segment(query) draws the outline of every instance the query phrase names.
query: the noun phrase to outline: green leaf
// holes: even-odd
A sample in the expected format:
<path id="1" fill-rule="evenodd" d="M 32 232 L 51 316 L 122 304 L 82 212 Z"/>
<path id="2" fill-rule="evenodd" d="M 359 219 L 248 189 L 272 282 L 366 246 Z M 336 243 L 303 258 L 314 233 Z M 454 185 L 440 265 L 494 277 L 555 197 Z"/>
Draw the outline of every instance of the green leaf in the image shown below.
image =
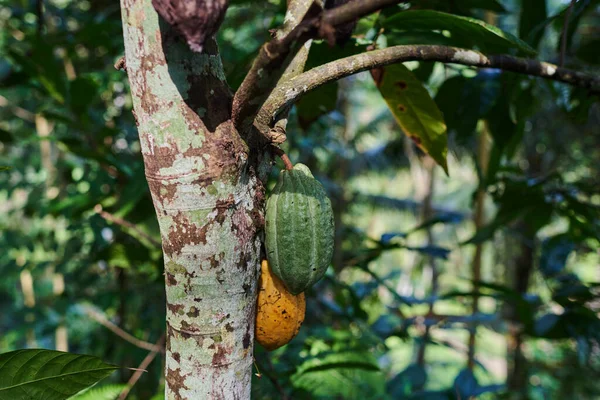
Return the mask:
<path id="1" fill-rule="evenodd" d="M 478 230 L 474 236 L 463 244 L 474 244 L 481 243 L 492 238 L 498 229 L 503 229 L 509 226 L 511 222 L 521 218 L 525 221 L 529 233 L 533 234 L 549 222 L 556 208 L 549 198 L 544 190 L 545 181 L 521 178 L 516 180 L 506 179 L 502 181 L 503 190 L 495 200 L 498 205 L 498 210 L 493 220 L 488 224 Z"/>
<path id="2" fill-rule="evenodd" d="M 417 389 L 421 389 L 425 384 L 427 380 L 427 373 L 423 366 L 416 364 L 411 364 L 404 370 L 398 374 L 387 383 L 386 387 L 388 393 L 396 399 L 399 399 L 407 395 L 412 393 Z"/>
<path id="3" fill-rule="evenodd" d="M 70 398 L 69 400 L 115 400 L 120 394 L 127 385 L 110 384 L 97 387 L 93 387 L 82 392 Z"/>
<path id="4" fill-rule="evenodd" d="M 410 32 L 439 30 L 448 32 L 452 43 L 462 47 L 476 48 L 489 53 L 505 53 L 511 50 L 516 50 L 529 55 L 537 53 L 527 43 L 508 33 L 494 26 L 477 19 L 429 10 L 411 10 L 398 13 L 386 19 L 383 26 L 386 30 Z"/>
<path id="5" fill-rule="evenodd" d="M 498 0 L 455 0 L 451 1 L 445 0 L 421 0 L 413 6 L 422 9 L 429 9 L 463 15 L 469 15 L 471 14 L 470 10 L 474 9 L 483 10 L 488 10 L 500 13 L 506 12 L 506 10 Z"/>
<path id="6" fill-rule="evenodd" d="M 52 97 L 58 102 L 63 104 L 66 96 L 66 79 L 60 63 L 54 57 L 54 48 L 43 40 L 32 40 L 32 48 L 26 55 L 14 48 L 9 48 L 7 52 L 14 64 L 18 65 L 22 71 L 29 75 L 32 79 L 37 81 L 46 91 Z"/>
<path id="7" fill-rule="evenodd" d="M 334 110 L 337 103 L 338 85 L 336 81 L 322 86 L 313 91 L 309 92 L 305 95 L 296 103 L 296 107 L 298 115 L 298 119 L 300 126 L 304 129 L 306 129 L 321 116 L 325 115 Z"/>
<path id="8" fill-rule="evenodd" d="M 456 132 L 456 141 L 461 144 L 467 143 L 472 139 L 476 129 L 478 121 L 488 115 L 502 95 L 502 84 L 499 79 L 499 74 L 492 70 L 482 70 L 473 78 L 466 78 L 459 75 L 446 80 L 440 88 L 435 98 L 436 103 L 443 113 L 449 132 Z"/>
<path id="9" fill-rule="evenodd" d="M 29 400 L 33 399 L 56 400 L 66 399 L 84 389 L 91 386 L 107 376 L 120 367 L 105 363 L 96 357 L 41 349 L 27 349 L 0 354 L 0 400 Z"/>
<path id="10" fill-rule="evenodd" d="M 462 42 L 455 38 L 451 38 L 446 36 L 440 32 L 434 31 L 407 31 L 393 30 L 385 33 L 388 47 L 402 45 L 438 45 L 462 47 L 469 47 L 468 43 Z"/>
<path id="11" fill-rule="evenodd" d="M 546 0 L 521 0 L 521 10 L 519 28 L 519 36 L 528 43 L 534 47 L 537 47 L 540 41 L 543 36 L 546 24 L 545 23 L 547 17 Z"/>
<path id="12" fill-rule="evenodd" d="M 559 273 L 565 268 L 568 257 L 575 248 L 575 245 L 567 234 L 559 234 L 543 241 L 541 248 L 541 252 L 540 256 L 539 265 L 540 270 L 545 277 L 550 277 Z"/>
<path id="13" fill-rule="evenodd" d="M 310 92 L 301 98 L 296 105 L 300 126 L 305 130 L 320 117 L 334 110 L 337 103 L 338 86 L 337 82 L 332 82 Z M 357 44 L 356 40 L 352 39 L 342 47 L 339 46 L 331 47 L 325 42 L 317 42 L 312 44 L 306 64 L 304 69 L 308 70 L 317 66 L 339 59 L 363 52 L 367 46 Z"/>
<path id="14" fill-rule="evenodd" d="M 500 13 L 506 12 L 506 10 L 500 2 L 496 0 L 462 0 L 457 2 L 458 6 L 462 8 L 468 8 L 481 9 L 493 11 Z"/>
<path id="15" fill-rule="evenodd" d="M 87 113 L 92 102 L 100 97 L 99 88 L 90 76 L 79 76 L 70 83 L 69 91 L 70 97 L 70 106 L 73 111 L 78 114 L 82 114 L 82 117 L 88 117 Z"/>
<path id="16" fill-rule="evenodd" d="M 0 143 L 7 144 L 12 143 L 14 142 L 14 138 L 11 132 L 8 131 L 4 129 L 0 128 Z"/>
<path id="17" fill-rule="evenodd" d="M 376 398 L 377 394 L 382 395 L 385 379 L 373 355 L 367 352 L 348 351 L 339 353 L 332 353 L 307 360 L 300 365 L 297 371 L 291 378 L 294 388 L 309 392 L 313 398 L 334 398 L 353 399 Z"/>
<path id="18" fill-rule="evenodd" d="M 374 75 L 378 87 L 396 120 L 405 132 L 422 150 L 428 154 L 448 173 L 446 157 L 447 153 L 447 143 L 446 126 L 442 114 L 428 92 L 410 70 L 401 64 L 394 64 L 375 71 Z"/>

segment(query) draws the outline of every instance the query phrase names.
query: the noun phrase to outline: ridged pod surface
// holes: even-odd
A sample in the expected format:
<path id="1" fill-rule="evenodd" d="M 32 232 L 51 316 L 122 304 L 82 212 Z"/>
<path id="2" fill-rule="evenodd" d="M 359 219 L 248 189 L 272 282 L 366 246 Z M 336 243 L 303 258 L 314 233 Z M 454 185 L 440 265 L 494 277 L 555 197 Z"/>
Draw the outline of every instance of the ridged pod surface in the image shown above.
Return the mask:
<path id="1" fill-rule="evenodd" d="M 298 295 L 294 295 L 287 291 L 281 280 L 271 272 L 267 260 L 263 260 L 261 264 L 261 276 L 258 293 L 255 335 L 256 341 L 262 345 L 266 350 L 274 350 L 286 344 L 296 336 L 304 319 L 306 306 L 304 292 Z"/>
<path id="2" fill-rule="evenodd" d="M 302 292 L 322 278 L 325 273 L 333 255 L 334 235 L 333 213 L 330 202 L 323 187 L 313 176 L 308 167 L 302 164 L 296 164 L 292 170 L 285 170 L 281 172 L 279 179 L 267 202 L 265 222 L 265 246 L 269 263 L 274 274 L 280 278 L 291 293 L 297 294 Z"/>

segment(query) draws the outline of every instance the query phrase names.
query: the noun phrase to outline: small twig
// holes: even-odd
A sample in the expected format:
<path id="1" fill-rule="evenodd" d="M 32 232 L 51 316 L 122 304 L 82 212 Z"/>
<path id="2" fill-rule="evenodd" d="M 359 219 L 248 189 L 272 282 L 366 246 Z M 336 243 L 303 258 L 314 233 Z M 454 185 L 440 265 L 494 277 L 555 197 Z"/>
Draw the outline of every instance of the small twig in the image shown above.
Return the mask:
<path id="1" fill-rule="evenodd" d="M 264 373 L 260 376 L 266 376 L 277 390 L 279 392 L 281 400 L 288 400 L 289 398 L 285 391 L 284 387 L 280 384 L 276 377 L 271 373 L 274 370 L 273 365 L 268 355 L 265 358 L 267 362 L 269 368 L 263 368 Z M 257 361 L 255 357 L 254 360 L 255 364 L 258 369 Z"/>
<path id="2" fill-rule="evenodd" d="M 36 3 L 37 25 L 37 34 L 40 38 L 41 37 L 43 33 L 44 23 L 44 0 L 37 0 Z"/>
<path id="3" fill-rule="evenodd" d="M 114 68 L 117 70 L 122 70 L 126 72 L 127 68 L 126 65 L 126 61 L 125 56 L 123 56 L 119 58 L 114 65 Z"/>
<path id="4" fill-rule="evenodd" d="M 272 146 L 272 151 L 281 158 L 285 166 L 285 169 L 289 171 L 293 169 L 293 165 L 291 161 L 287 155 L 283 150 L 278 147 L 274 146 Z"/>
<path id="5" fill-rule="evenodd" d="M 0 95 L 0 107 L 5 107 L 9 109 L 16 116 L 28 122 L 35 123 L 35 114 L 27 110 L 17 106 L 11 105 L 11 102 L 5 97 Z"/>
<path id="6" fill-rule="evenodd" d="M 117 217 L 110 213 L 103 210 L 101 205 L 97 204 L 94 208 L 94 211 L 100 215 L 104 219 L 115 224 L 126 227 L 134 231 L 141 236 L 147 240 L 153 245 L 160 248 L 162 246 L 160 242 L 141 230 L 134 224 L 130 222 Z"/>
<path id="7" fill-rule="evenodd" d="M 478 243 L 475 248 L 475 252 L 472 259 L 472 267 L 473 291 L 474 293 L 472 305 L 472 315 L 475 316 L 479 313 L 479 294 L 480 288 L 479 283 L 481 280 L 482 271 L 483 243 Z M 478 155 L 478 162 L 481 170 L 482 180 L 486 180 L 487 171 L 489 166 L 490 150 L 488 142 L 489 129 L 487 124 L 484 124 L 484 128 L 479 132 Z M 485 206 L 486 190 L 483 182 L 480 182 L 479 186 L 476 192 L 475 203 L 475 211 L 473 219 L 475 227 L 475 231 L 479 231 L 485 225 Z M 473 326 L 469 333 L 467 367 L 473 371 L 476 364 L 476 358 L 475 354 L 477 334 L 477 326 Z"/>
<path id="8" fill-rule="evenodd" d="M 262 374 L 261 373 L 255 357 L 253 357 L 253 363 L 256 370 L 257 371 L 255 375 L 256 375 L 258 379 L 260 379 L 262 378 Z"/>
<path id="9" fill-rule="evenodd" d="M 568 30 L 571 16 L 576 0 L 572 0 L 566 12 L 561 41 L 561 49 L 560 53 L 559 66 L 562 67 L 564 66 L 567 48 L 567 42 Z"/>
<path id="10" fill-rule="evenodd" d="M 146 356 L 135 370 L 135 372 L 128 381 L 126 386 L 121 393 L 118 399 L 120 400 L 124 400 L 127 396 L 133 387 L 137 382 L 145 371 L 147 373 L 146 369 L 154 359 L 159 352 L 153 350 Z M 159 340 L 155 343 L 154 347 L 162 349 L 164 344 L 165 338 L 165 334 L 163 334 Z"/>
<path id="11" fill-rule="evenodd" d="M 164 353 L 164 348 L 148 342 L 142 340 L 135 337 L 107 319 L 106 317 L 95 310 L 91 308 L 86 308 L 86 314 L 91 318 L 114 333 L 118 336 L 137 347 L 142 349 Z"/>

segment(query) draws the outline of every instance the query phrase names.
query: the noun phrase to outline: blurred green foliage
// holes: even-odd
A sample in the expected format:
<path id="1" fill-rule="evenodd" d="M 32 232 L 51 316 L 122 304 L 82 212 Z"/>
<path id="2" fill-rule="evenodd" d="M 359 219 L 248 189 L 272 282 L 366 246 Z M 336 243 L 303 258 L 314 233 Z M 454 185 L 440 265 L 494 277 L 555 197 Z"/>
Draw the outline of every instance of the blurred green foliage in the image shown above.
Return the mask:
<path id="1" fill-rule="evenodd" d="M 285 147 L 294 161 L 306 163 L 329 191 L 336 214 L 336 254 L 328 275 L 307 293 L 307 319 L 297 339 L 271 354 L 257 347 L 253 395 L 257 399 L 461 399 L 470 398 L 592 399 L 600 396 L 600 294 L 600 113 L 597 98 L 584 91 L 524 76 L 439 63 L 405 63 L 423 83 L 444 115 L 449 131 L 449 178 L 403 136 L 369 74 L 363 74 L 326 86 L 292 110 Z M 164 330 L 164 286 L 158 229 L 144 174 L 126 74 L 112 67 L 123 53 L 119 4 L 106 0 L 56 0 L 40 1 L 0 0 L 0 200 L 0 353 L 26 347 L 62 348 L 96 356 L 112 364 L 136 368 L 148 352 L 107 328 L 115 325 L 147 344 L 159 342 Z M 598 74 L 599 13 L 597 0 L 578 1 L 570 13 L 568 4 L 555 1 L 423 0 L 410 2 L 359 21 L 354 41 L 337 50 L 315 41 L 308 67 L 359 51 L 375 41 L 380 46 L 461 42 L 479 49 L 487 45 L 460 29 L 455 36 L 436 26 L 409 24 L 401 30 L 379 30 L 402 10 L 443 12 L 490 22 L 533 46 L 543 59 L 557 62 L 565 20 L 568 16 L 566 66 Z M 230 86 L 237 88 L 260 46 L 283 20 L 285 0 L 233 0 L 218 38 Z M 162 360 L 158 356 L 128 398 L 162 398 Z M 123 369 L 94 389 L 112 399 L 132 373 Z M 477 231 L 473 223 L 477 189 L 485 192 L 485 225 Z M 471 264 L 477 244 L 482 246 L 482 281 L 473 289 Z M 477 326 L 474 367 L 467 368 L 468 336 Z M 479 141 L 490 144 L 489 162 L 481 166 Z M 472 314 L 472 298 L 480 297 L 480 309 Z"/>

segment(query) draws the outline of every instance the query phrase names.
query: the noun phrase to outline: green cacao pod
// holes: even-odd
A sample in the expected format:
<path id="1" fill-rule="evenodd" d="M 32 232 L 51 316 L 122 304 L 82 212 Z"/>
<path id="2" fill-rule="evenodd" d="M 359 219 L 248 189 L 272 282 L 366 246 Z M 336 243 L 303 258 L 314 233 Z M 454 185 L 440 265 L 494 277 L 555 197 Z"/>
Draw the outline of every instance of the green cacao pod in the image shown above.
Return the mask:
<path id="1" fill-rule="evenodd" d="M 282 280 L 287 289 L 294 294 L 299 294 L 318 281 L 324 275 L 333 255 L 334 233 L 333 213 L 330 202 L 323 187 L 313 176 L 308 167 L 302 164 L 296 164 L 292 170 L 285 170 L 281 172 L 279 179 L 267 202 L 265 222 L 265 245 L 269 264 L 273 273 Z"/>

